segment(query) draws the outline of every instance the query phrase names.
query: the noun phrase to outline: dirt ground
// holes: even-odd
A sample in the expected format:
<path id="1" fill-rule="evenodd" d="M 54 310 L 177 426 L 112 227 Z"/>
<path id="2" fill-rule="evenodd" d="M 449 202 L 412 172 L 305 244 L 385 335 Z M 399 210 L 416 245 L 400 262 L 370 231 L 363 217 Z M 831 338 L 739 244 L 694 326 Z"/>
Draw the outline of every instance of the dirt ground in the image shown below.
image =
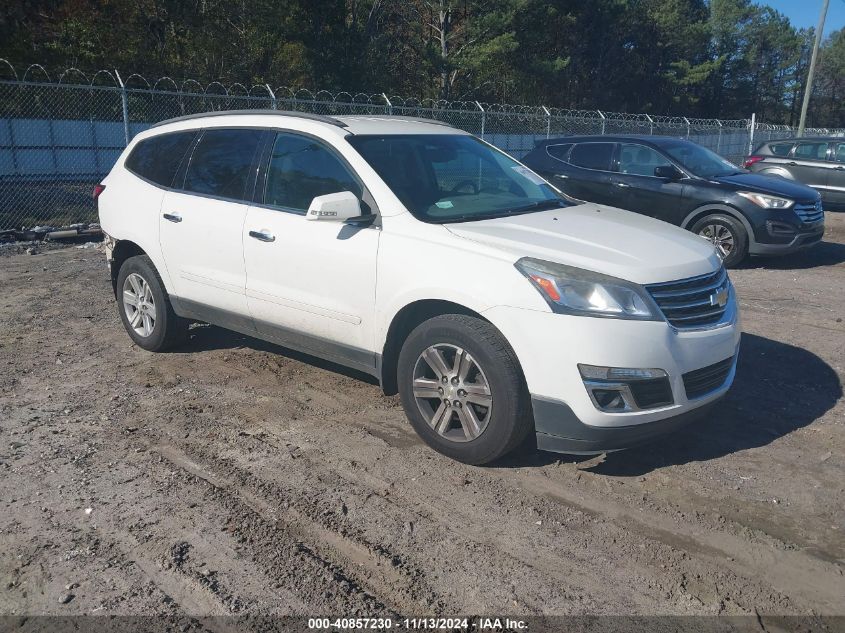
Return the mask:
<path id="1" fill-rule="evenodd" d="M 810 252 L 786 259 L 758 259 L 731 274 L 740 296 L 744 332 L 737 380 L 724 405 L 703 425 L 642 448 L 607 455 L 605 460 L 540 453 L 528 447 L 494 467 L 470 467 L 448 460 L 424 446 L 411 430 L 396 398 L 385 398 L 372 380 L 316 360 L 213 327 L 196 326 L 189 345 L 175 353 L 151 354 L 134 346 L 120 324 L 102 251 L 72 248 L 0 257 L 0 614 L 209 616 L 238 614 L 375 615 L 539 614 L 746 615 L 845 615 L 845 409 L 841 389 L 845 364 L 845 214 L 829 214 L 826 241 Z"/>

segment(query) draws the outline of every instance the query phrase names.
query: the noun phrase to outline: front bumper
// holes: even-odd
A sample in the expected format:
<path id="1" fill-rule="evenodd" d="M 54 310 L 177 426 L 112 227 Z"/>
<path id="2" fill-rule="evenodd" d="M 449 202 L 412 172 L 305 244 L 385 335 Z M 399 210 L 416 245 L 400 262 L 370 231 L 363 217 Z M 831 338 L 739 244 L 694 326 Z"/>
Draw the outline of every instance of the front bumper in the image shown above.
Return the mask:
<path id="1" fill-rule="evenodd" d="M 799 251 L 819 243 L 822 239 L 825 230 L 824 223 L 820 223 L 809 230 L 797 231 L 785 243 L 764 243 L 757 241 L 749 243 L 749 253 L 755 255 L 785 255 Z"/>
<path id="2" fill-rule="evenodd" d="M 598 427 L 585 424 L 575 416 L 570 407 L 564 402 L 549 400 L 537 397 L 531 397 L 536 429 L 551 429 L 554 433 L 536 431 L 537 447 L 541 450 L 574 454 L 593 454 L 630 448 L 681 429 L 704 419 L 722 396 L 704 406 L 694 408 L 661 420 L 628 426 L 606 427 Z"/>
<path id="3" fill-rule="evenodd" d="M 701 417 L 728 391 L 735 374 L 740 334 L 739 317 L 720 327 L 702 330 L 677 330 L 664 321 L 638 321 L 571 316 L 503 306 L 486 310 L 484 315 L 500 330 L 511 344 L 519 359 L 532 400 L 538 444 L 541 449 L 565 452 L 596 452 L 625 448 L 694 422 Z M 600 366 L 662 369 L 668 374 L 674 401 L 672 405 L 620 413 L 603 412 L 597 409 L 590 397 L 578 368 L 578 363 Z M 732 357 L 734 361 L 724 382 L 718 387 L 698 397 L 687 398 L 683 374 L 713 365 Z"/>

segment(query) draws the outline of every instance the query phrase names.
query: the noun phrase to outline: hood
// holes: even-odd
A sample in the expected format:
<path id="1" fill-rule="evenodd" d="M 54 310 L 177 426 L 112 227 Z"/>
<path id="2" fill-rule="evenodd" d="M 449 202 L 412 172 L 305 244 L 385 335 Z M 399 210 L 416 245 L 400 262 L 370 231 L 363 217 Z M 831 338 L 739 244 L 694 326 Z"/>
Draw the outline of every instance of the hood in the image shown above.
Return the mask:
<path id="1" fill-rule="evenodd" d="M 638 214 L 596 204 L 582 204 L 576 206 L 503 218 L 443 225 L 454 235 L 508 252 L 515 261 L 522 257 L 531 257 L 573 266 L 642 284 L 671 281 L 709 273 L 718 269 L 721 263 L 712 245 L 704 239 L 676 226 Z"/>
<path id="2" fill-rule="evenodd" d="M 819 194 L 813 189 L 805 185 L 777 176 L 752 173 L 741 173 L 711 179 L 715 182 L 730 185 L 740 190 L 744 189 L 759 193 L 765 193 L 787 198 L 806 203 L 814 203 Z"/>

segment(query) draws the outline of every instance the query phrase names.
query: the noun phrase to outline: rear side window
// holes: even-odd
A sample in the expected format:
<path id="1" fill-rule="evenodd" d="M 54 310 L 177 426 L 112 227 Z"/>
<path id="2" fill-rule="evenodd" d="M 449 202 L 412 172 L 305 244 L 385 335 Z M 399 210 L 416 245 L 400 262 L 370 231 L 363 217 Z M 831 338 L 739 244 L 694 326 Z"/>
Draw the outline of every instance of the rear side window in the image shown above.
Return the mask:
<path id="1" fill-rule="evenodd" d="M 833 150 L 833 155 L 832 157 L 835 162 L 841 163 L 845 163 L 845 143 L 835 143 Z"/>
<path id="2" fill-rule="evenodd" d="M 570 164 L 589 169 L 610 171 L 611 167 L 611 163 L 614 149 L 614 143 L 582 143 L 576 145 L 572 150 L 569 160 Z"/>
<path id="3" fill-rule="evenodd" d="M 769 145 L 769 149 L 773 155 L 778 156 L 787 156 L 792 148 L 793 144 L 791 143 L 777 143 Z"/>
<path id="4" fill-rule="evenodd" d="M 164 134 L 140 141 L 131 152 L 125 162 L 125 167 L 136 174 L 159 185 L 167 187 L 171 186 L 177 169 L 187 150 L 195 138 L 196 131 Z"/>
<path id="5" fill-rule="evenodd" d="M 546 152 L 552 157 L 561 161 L 566 162 L 571 148 L 573 144 L 569 143 L 565 144 L 548 145 L 546 148 Z"/>
<path id="6" fill-rule="evenodd" d="M 284 133 L 278 133 L 276 138 L 268 169 L 265 189 L 264 202 L 268 205 L 305 212 L 314 198 L 323 195 L 348 191 L 354 193 L 360 198 L 362 194 L 362 188 L 339 158 L 321 143 L 308 137 Z"/>
<path id="7" fill-rule="evenodd" d="M 192 154 L 185 178 L 184 190 L 192 192 L 239 200 L 244 199 L 244 191 L 262 134 L 262 130 L 242 129 L 211 129 L 205 131 Z"/>
<path id="8" fill-rule="evenodd" d="M 828 144 L 827 142 L 806 142 L 804 143 L 798 143 L 795 148 L 794 157 L 797 158 L 811 160 L 825 160 Z"/>

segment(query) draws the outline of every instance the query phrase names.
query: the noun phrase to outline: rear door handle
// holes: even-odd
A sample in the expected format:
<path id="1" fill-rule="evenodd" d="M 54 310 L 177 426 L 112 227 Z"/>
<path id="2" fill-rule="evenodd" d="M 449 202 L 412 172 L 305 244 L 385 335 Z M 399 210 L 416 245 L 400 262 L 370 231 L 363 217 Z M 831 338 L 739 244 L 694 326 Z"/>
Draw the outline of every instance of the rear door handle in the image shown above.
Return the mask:
<path id="1" fill-rule="evenodd" d="M 615 182 L 613 182 L 614 185 L 621 188 L 627 188 L 632 186 L 624 182 L 618 181 Z"/>
<path id="2" fill-rule="evenodd" d="M 178 223 L 182 221 L 182 216 L 177 213 L 164 213 L 163 218 L 171 222 Z"/>
<path id="3" fill-rule="evenodd" d="M 260 241 L 265 242 L 272 242 L 276 239 L 274 235 L 265 230 L 259 231 L 249 231 L 249 236 Z"/>
<path id="4" fill-rule="evenodd" d="M 845 166 L 837 166 L 833 169 L 840 170 L 845 170 Z"/>
<path id="5" fill-rule="evenodd" d="M 792 166 L 797 166 L 797 163 L 793 161 L 789 162 L 788 161 L 787 165 Z"/>

